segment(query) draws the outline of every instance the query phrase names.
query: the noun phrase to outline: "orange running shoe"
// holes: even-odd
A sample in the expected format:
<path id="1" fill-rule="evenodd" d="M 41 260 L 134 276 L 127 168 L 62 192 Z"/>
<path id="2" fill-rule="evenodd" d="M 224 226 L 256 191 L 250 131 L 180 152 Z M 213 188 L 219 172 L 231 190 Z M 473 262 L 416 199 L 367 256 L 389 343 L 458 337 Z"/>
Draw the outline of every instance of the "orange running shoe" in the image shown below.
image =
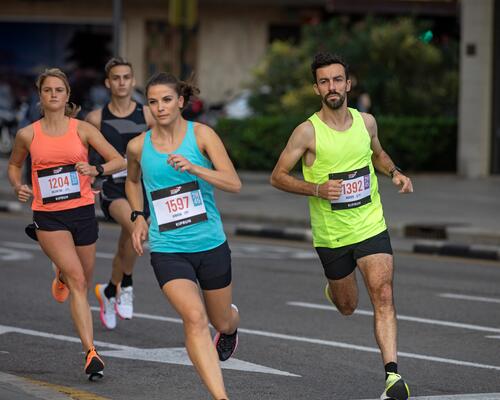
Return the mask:
<path id="1" fill-rule="evenodd" d="M 97 352 L 93 345 L 88 351 L 86 355 L 85 372 L 88 376 L 88 379 L 91 381 L 97 378 L 102 378 L 103 376 L 104 363 Z"/>
<path id="2" fill-rule="evenodd" d="M 57 302 L 64 303 L 67 299 L 70 293 L 69 289 L 65 284 L 60 278 L 61 272 L 59 268 L 53 263 L 52 264 L 53 268 L 56 276 L 52 282 L 51 292 L 53 297 Z"/>

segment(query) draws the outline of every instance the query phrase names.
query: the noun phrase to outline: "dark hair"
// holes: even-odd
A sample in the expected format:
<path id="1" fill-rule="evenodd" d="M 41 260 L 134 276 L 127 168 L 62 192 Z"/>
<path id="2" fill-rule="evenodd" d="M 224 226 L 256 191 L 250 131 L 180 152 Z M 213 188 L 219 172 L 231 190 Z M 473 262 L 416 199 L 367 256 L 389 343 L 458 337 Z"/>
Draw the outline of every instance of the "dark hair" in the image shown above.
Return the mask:
<path id="1" fill-rule="evenodd" d="M 158 85 L 166 85 L 172 87 L 180 98 L 181 95 L 184 99 L 184 104 L 183 109 L 187 105 L 191 97 L 196 96 L 200 93 L 200 90 L 192 84 L 193 76 L 186 82 L 180 80 L 172 74 L 163 72 L 159 72 L 149 78 L 145 88 L 146 99 L 147 98 L 150 87 Z"/>
<path id="2" fill-rule="evenodd" d="M 108 77 L 111 69 L 117 66 L 129 66 L 133 73 L 133 70 L 132 65 L 129 61 L 122 57 L 112 57 L 106 64 L 104 70 L 105 68 L 105 73 L 106 77 Z"/>
<path id="3" fill-rule="evenodd" d="M 317 80 L 316 71 L 320 68 L 326 66 L 334 64 L 339 64 L 343 66 L 345 71 L 346 79 L 349 79 L 349 67 L 347 63 L 343 60 L 341 56 L 327 52 L 320 52 L 315 55 L 311 64 L 311 70 L 313 77 L 314 82 L 318 81 Z"/>
<path id="4" fill-rule="evenodd" d="M 42 73 L 38 76 L 35 84 L 37 88 L 39 94 L 41 94 L 42 87 L 45 80 L 49 77 L 54 77 L 60 79 L 63 83 L 69 96 L 71 92 L 70 87 L 68 79 L 66 75 L 63 71 L 58 68 L 49 68 Z M 65 115 L 70 117 L 74 117 L 78 114 L 81 109 L 81 107 L 71 102 L 67 102 L 65 108 Z M 40 106 L 40 111 L 43 116 L 44 114 L 43 109 Z"/>

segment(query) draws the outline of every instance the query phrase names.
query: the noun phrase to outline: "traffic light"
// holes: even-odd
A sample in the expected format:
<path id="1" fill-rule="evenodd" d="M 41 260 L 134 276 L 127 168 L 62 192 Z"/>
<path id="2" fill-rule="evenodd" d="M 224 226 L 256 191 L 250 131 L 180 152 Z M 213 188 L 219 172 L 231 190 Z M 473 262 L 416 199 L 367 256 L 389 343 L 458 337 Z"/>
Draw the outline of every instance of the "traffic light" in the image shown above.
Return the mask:
<path id="1" fill-rule="evenodd" d="M 426 44 L 431 42 L 434 36 L 432 30 L 428 30 L 424 32 L 419 36 L 419 38 L 422 42 L 426 43 Z"/>

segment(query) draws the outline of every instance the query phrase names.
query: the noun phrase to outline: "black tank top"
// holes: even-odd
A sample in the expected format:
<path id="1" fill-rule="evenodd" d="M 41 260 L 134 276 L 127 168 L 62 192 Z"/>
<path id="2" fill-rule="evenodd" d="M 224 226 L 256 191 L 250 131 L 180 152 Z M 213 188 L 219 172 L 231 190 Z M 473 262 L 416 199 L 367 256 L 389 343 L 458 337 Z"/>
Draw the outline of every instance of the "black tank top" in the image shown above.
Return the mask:
<path id="1" fill-rule="evenodd" d="M 147 130 L 147 125 L 144 116 L 142 104 L 136 103 L 136 107 L 132 113 L 125 117 L 118 117 L 112 114 L 108 104 L 102 109 L 101 128 L 100 130 L 108 142 L 123 156 L 126 154 L 126 148 L 129 141 L 141 133 Z"/>

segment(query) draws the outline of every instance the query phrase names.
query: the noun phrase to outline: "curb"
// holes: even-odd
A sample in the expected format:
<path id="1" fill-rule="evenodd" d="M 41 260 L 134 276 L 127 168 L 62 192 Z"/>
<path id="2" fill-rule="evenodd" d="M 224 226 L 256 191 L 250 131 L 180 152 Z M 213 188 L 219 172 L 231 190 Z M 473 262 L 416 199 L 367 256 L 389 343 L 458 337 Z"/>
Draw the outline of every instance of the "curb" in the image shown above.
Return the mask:
<path id="1" fill-rule="evenodd" d="M 484 245 L 455 243 L 436 240 L 421 240 L 411 245 L 411 251 L 415 253 L 458 257 L 496 261 L 500 259 L 500 247 Z M 236 226 L 235 231 L 235 235 L 244 236 L 301 241 L 312 242 L 312 234 L 310 229 L 290 228 L 279 228 L 255 224 L 241 224 Z M 430 230 L 426 227 L 423 232 L 428 233 L 427 237 L 434 238 L 441 238 L 443 235 L 443 230 L 435 231 Z M 408 235 L 407 227 L 403 227 L 400 239 L 412 240 L 417 238 Z M 392 228 L 388 231 L 395 232 Z"/>
<path id="2" fill-rule="evenodd" d="M 235 235 L 245 236 L 260 237 L 278 239 L 282 239 L 298 241 L 312 241 L 312 235 L 311 230 L 299 228 L 278 228 L 265 226 L 257 224 L 242 224 L 235 227 Z"/>
<path id="3" fill-rule="evenodd" d="M 493 246 L 471 245 L 442 242 L 424 241 L 414 243 L 413 248 L 414 253 L 439 255 L 469 258 L 500 261 L 500 250 Z"/>
<path id="4" fill-rule="evenodd" d="M 18 201 L 10 201 L 0 200 L 0 212 L 10 212 L 14 213 L 23 211 L 23 204 Z"/>

